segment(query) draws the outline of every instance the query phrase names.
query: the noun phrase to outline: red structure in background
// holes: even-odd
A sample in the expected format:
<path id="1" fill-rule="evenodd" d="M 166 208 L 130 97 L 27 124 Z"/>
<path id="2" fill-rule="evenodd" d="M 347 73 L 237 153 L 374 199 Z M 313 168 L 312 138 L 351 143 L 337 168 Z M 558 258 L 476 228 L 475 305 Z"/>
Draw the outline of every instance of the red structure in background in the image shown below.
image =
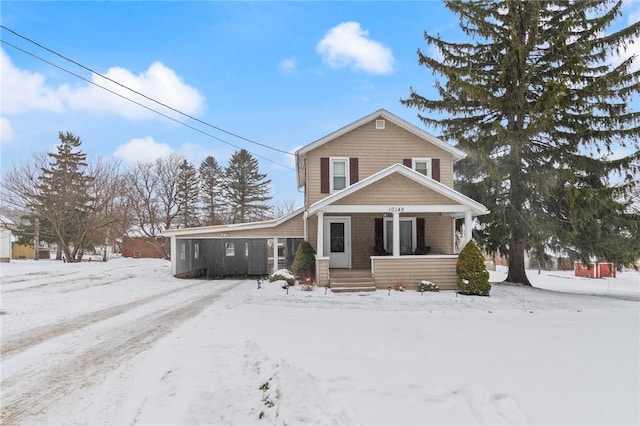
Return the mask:
<path id="1" fill-rule="evenodd" d="M 587 277 L 592 278 L 605 278 L 616 277 L 616 269 L 614 264 L 610 262 L 591 262 L 586 266 L 577 260 L 574 265 L 575 276 Z"/>
<path id="2" fill-rule="evenodd" d="M 170 241 L 168 238 L 160 237 L 155 238 L 147 237 L 122 237 L 122 253 L 123 257 L 138 258 L 164 258 L 163 249 L 165 253 L 170 254 Z"/>

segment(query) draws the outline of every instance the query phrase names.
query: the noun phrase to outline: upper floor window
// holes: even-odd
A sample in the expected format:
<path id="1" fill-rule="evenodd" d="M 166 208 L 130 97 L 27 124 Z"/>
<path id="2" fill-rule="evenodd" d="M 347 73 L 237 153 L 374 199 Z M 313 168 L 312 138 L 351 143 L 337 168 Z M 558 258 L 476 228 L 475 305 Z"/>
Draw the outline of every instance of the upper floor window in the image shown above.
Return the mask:
<path id="1" fill-rule="evenodd" d="M 412 158 L 412 168 L 420 173 L 424 174 L 425 176 L 432 177 L 431 166 L 431 158 Z"/>
<path id="2" fill-rule="evenodd" d="M 331 183 L 330 191 L 332 192 L 341 190 L 347 187 L 348 182 L 349 170 L 349 158 L 330 158 L 330 185 Z"/>

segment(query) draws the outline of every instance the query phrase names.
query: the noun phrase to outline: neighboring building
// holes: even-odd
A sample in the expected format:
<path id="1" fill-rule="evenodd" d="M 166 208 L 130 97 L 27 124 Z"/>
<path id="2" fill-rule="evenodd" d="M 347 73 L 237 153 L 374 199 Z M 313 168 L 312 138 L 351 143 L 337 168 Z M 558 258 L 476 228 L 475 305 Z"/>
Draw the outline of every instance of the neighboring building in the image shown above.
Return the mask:
<path id="1" fill-rule="evenodd" d="M 12 249 L 12 231 L 4 224 L 10 225 L 13 223 L 3 216 L 0 220 L 0 262 L 5 263 L 10 262 Z"/>
<path id="2" fill-rule="evenodd" d="M 125 237 L 122 238 L 121 246 L 122 256 L 132 258 L 165 258 L 164 253 L 170 254 L 170 243 L 169 239 L 162 237 L 158 237 L 154 238 L 150 237 Z"/>
<path id="3" fill-rule="evenodd" d="M 349 274 L 378 288 L 387 288 L 401 281 L 410 287 L 425 279 L 436 282 L 443 289 L 456 289 L 455 220 L 463 220 L 465 232 L 463 244 L 471 239 L 472 220 L 476 216 L 488 213 L 486 207 L 453 189 L 453 164 L 466 156 L 463 152 L 385 110 L 378 110 L 296 151 L 298 188 L 304 189 L 304 207 L 291 215 L 275 221 L 165 231 L 163 235 L 171 237 L 173 250 L 184 243 L 184 253 L 172 258 L 172 272 L 177 275 L 189 272 L 207 262 L 207 252 L 200 247 L 199 262 L 193 263 L 193 252 L 186 247 L 209 239 L 272 238 L 276 247 L 278 238 L 298 240 L 303 238 L 310 242 L 317 254 L 316 279 L 318 285 L 347 285 L 348 280 L 339 277 Z"/>

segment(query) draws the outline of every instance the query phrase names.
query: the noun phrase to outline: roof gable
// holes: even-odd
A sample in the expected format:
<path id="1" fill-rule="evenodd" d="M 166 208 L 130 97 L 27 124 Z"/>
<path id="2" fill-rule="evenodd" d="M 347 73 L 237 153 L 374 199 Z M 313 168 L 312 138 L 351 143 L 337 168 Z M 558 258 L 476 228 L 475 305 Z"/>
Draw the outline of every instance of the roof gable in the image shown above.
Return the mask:
<path id="1" fill-rule="evenodd" d="M 348 197 L 388 177 L 395 173 L 399 174 L 438 194 L 455 203 L 468 208 L 476 215 L 480 215 L 488 213 L 488 209 L 483 205 L 451 188 L 414 170 L 399 164 L 395 164 L 383 170 L 360 181 L 313 204 L 309 208 L 309 214 L 314 214 L 324 208 Z M 391 204 L 394 201 L 390 200 Z"/>
<path id="2" fill-rule="evenodd" d="M 377 119 L 384 119 L 417 136 L 424 141 L 432 144 L 446 152 L 450 153 L 454 162 L 466 157 L 465 153 L 425 131 L 401 118 L 391 113 L 384 109 L 380 109 L 339 129 L 297 150 L 296 155 L 297 161 L 296 165 L 298 182 L 299 189 L 305 185 L 305 172 L 304 161 L 307 153 L 356 129 Z"/>

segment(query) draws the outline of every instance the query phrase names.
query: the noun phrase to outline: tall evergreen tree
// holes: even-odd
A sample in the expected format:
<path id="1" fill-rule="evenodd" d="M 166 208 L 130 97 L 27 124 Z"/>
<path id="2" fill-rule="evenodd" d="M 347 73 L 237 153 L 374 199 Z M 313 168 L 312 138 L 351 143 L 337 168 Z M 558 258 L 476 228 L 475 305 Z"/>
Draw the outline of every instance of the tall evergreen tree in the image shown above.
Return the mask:
<path id="1" fill-rule="evenodd" d="M 225 171 L 225 194 L 230 210 L 232 223 L 241 223 L 256 220 L 262 220 L 268 217 L 269 213 L 270 207 L 267 203 L 272 197 L 268 195 L 271 180 L 267 179 L 267 175 L 260 173 L 257 159 L 244 149 L 240 149 L 233 154 Z"/>
<path id="2" fill-rule="evenodd" d="M 190 162 L 185 159 L 179 166 L 177 189 L 178 215 L 180 225 L 185 228 L 198 225 L 198 198 L 199 194 L 198 179 L 197 173 L 195 167 Z"/>
<path id="3" fill-rule="evenodd" d="M 208 156 L 202 162 L 199 168 L 200 192 L 203 216 L 202 219 L 203 225 L 216 225 L 222 223 L 221 215 L 222 209 L 221 203 L 222 189 L 222 185 L 224 177 L 224 171 L 217 161 L 213 156 Z"/>
<path id="4" fill-rule="evenodd" d="M 423 123 L 441 128 L 445 138 L 454 140 L 470 156 L 457 164 L 458 189 L 489 206 L 491 213 L 479 218 L 481 228 L 477 235 L 482 246 L 490 252 L 507 255 L 509 268 L 507 281 L 530 284 L 525 272 L 524 250 L 542 253 L 550 246 L 570 248 L 583 257 L 600 256 L 623 262 L 629 257 L 638 256 L 638 217 L 629 211 L 629 193 L 638 177 L 640 115 L 629 102 L 640 90 L 640 73 L 631 71 L 632 57 L 613 67 L 608 62 L 609 55 L 624 51 L 627 44 L 640 34 L 640 22 L 612 32 L 608 28 L 621 13 L 622 1 L 599 0 L 561 1 L 480 0 L 464 2 L 449 0 L 445 5 L 460 17 L 460 26 L 471 41 L 451 42 L 425 32 L 425 42 L 439 51 L 441 57 L 432 57 L 418 50 L 419 62 L 445 80 L 436 82 L 437 99 L 420 96 L 412 87 L 409 98 L 400 102 L 428 113 L 440 113 L 436 118 L 418 114 Z M 636 152 L 622 159 L 612 159 L 614 148 L 628 145 L 635 146 Z M 616 173 L 623 177 L 613 182 L 610 178 Z"/>
<path id="5" fill-rule="evenodd" d="M 55 153 L 48 153 L 49 160 L 48 164 L 42 168 L 38 183 L 34 209 L 37 214 L 50 229 L 61 246 L 67 261 L 71 262 L 80 261 L 84 250 L 90 242 L 89 236 L 92 231 L 89 220 L 92 213 L 92 199 L 90 195 L 90 186 L 93 179 L 85 173 L 87 165 L 86 154 L 81 151 L 81 139 L 71 133 L 58 132 L 60 141 Z"/>

